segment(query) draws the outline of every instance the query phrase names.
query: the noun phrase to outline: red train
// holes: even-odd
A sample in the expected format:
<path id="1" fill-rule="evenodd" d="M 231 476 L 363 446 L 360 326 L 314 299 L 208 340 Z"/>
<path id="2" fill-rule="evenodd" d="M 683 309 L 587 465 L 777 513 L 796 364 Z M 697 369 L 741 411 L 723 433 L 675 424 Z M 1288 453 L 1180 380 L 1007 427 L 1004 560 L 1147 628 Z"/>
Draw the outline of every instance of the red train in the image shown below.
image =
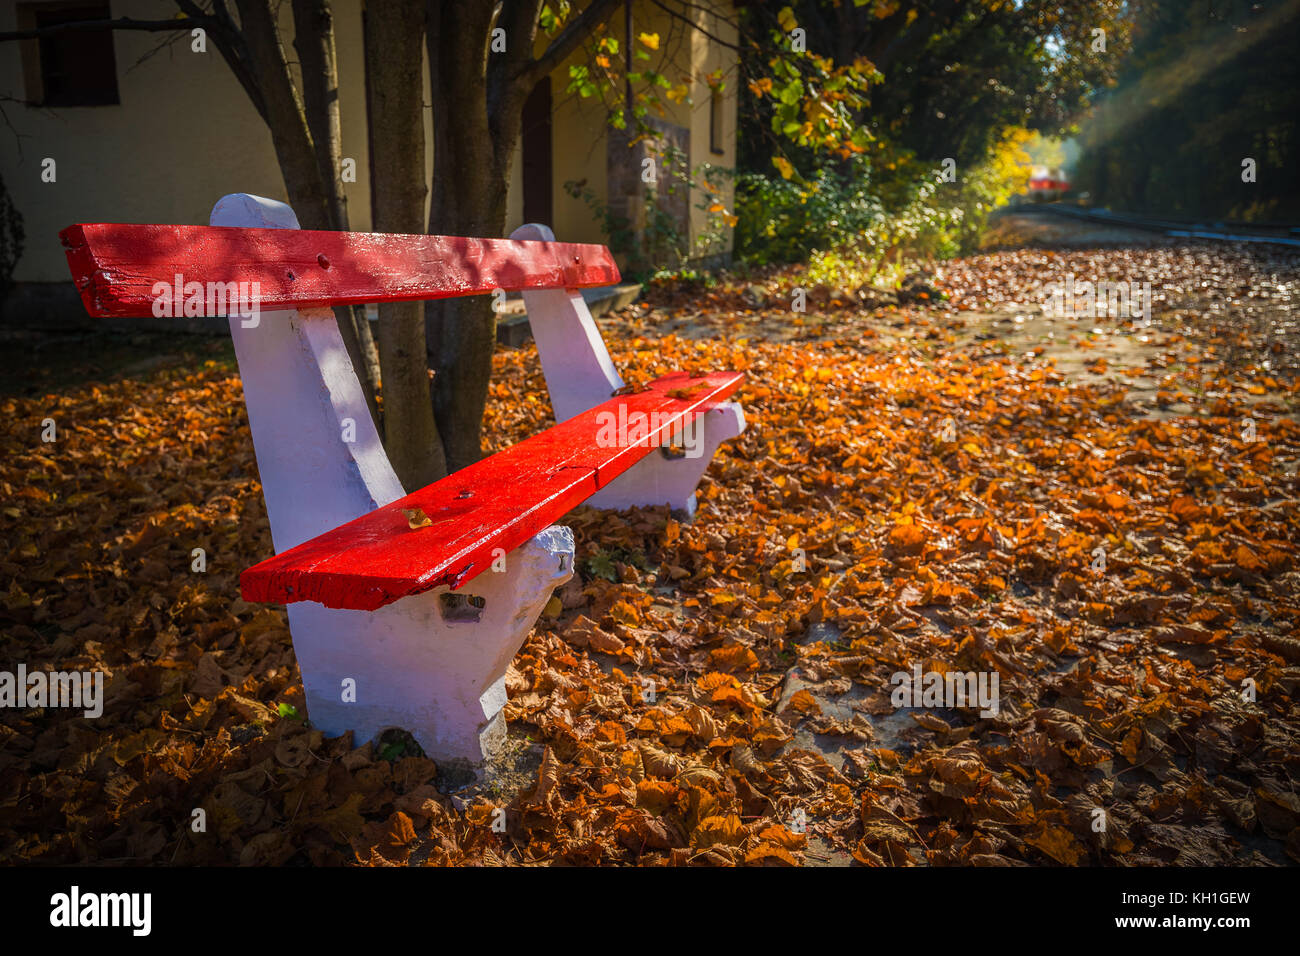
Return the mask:
<path id="1" fill-rule="evenodd" d="M 1070 191 L 1071 185 L 1063 170 L 1056 168 L 1050 168 L 1043 166 L 1033 166 L 1027 194 L 1030 201 L 1048 201 L 1058 199 Z"/>

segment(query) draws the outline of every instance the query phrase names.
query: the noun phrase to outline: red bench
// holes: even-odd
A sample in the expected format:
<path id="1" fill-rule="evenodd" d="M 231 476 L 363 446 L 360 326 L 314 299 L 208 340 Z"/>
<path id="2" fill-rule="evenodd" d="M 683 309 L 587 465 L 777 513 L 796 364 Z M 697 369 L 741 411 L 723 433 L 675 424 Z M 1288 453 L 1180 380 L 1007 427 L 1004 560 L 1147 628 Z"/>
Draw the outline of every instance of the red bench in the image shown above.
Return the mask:
<path id="1" fill-rule="evenodd" d="M 504 672 L 555 587 L 573 573 L 573 535 L 552 523 L 583 501 L 605 507 L 665 504 L 693 512 L 695 486 L 718 444 L 745 427 L 740 407 L 724 400 L 742 384 L 740 372 L 666 376 L 636 392 L 623 386 L 577 288 L 616 283 L 619 272 L 605 247 L 554 242 L 545 226 L 526 226 L 506 240 L 299 231 L 291 209 L 281 203 L 237 193 L 218 202 L 210 226 L 75 225 L 60 234 L 83 301 L 91 315 L 229 314 L 276 555 L 243 572 L 240 581 L 245 600 L 286 603 L 312 722 L 332 735 L 352 730 L 363 740 L 395 727 L 411 731 L 430 756 L 479 764 L 503 735 Z M 406 494 L 383 452 L 329 306 L 479 294 L 522 290 L 559 424 L 422 489 Z M 697 437 L 690 457 L 656 451 L 682 435 Z"/>

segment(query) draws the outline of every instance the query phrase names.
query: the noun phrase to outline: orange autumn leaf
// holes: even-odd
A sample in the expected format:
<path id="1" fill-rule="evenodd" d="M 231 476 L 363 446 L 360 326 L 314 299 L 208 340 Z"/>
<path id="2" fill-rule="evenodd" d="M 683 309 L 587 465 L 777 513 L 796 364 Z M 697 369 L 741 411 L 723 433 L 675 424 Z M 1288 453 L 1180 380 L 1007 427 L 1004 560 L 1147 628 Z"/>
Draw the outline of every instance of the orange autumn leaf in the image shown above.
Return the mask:
<path id="1" fill-rule="evenodd" d="M 702 820 L 691 834 L 691 846 L 698 848 L 704 848 L 718 844 L 738 846 L 743 842 L 747 834 L 744 826 L 739 816 L 733 813 L 711 816 Z"/>
<path id="2" fill-rule="evenodd" d="M 703 675 L 696 680 L 696 685 L 700 691 L 709 692 L 722 687 L 739 688 L 739 681 L 733 675 L 717 672 L 710 672 Z"/>
<path id="3" fill-rule="evenodd" d="M 404 515 L 407 519 L 409 528 L 413 530 L 432 525 L 432 521 L 424 511 L 420 508 L 402 509 Z"/>
<path id="4" fill-rule="evenodd" d="M 758 833 L 758 838 L 769 843 L 775 844 L 789 851 L 796 851 L 804 848 L 807 843 L 807 833 L 797 833 L 784 826 L 768 826 Z"/>
<path id="5" fill-rule="evenodd" d="M 1137 756 L 1143 737 L 1143 733 L 1142 728 L 1135 726 L 1126 734 L 1119 748 L 1124 757 L 1131 763 L 1137 763 Z"/>
<path id="6" fill-rule="evenodd" d="M 798 860 L 785 848 L 779 845 L 771 843 L 761 843 L 745 854 L 745 864 L 766 864 L 773 863 L 790 866 L 799 866 Z"/>
<path id="7" fill-rule="evenodd" d="M 757 670 L 760 665 L 758 658 L 751 649 L 743 645 L 737 644 L 711 650 L 710 655 L 712 665 L 724 671 L 738 672 Z"/>
<path id="8" fill-rule="evenodd" d="M 1258 557 L 1255 552 L 1243 544 L 1239 544 L 1233 552 L 1233 560 L 1237 567 L 1244 571 L 1253 572 L 1260 572 L 1266 570 L 1267 566 L 1265 562 Z"/>
<path id="9" fill-rule="evenodd" d="M 917 550 L 928 541 L 928 536 L 924 529 L 914 523 L 896 524 L 889 534 L 889 543 L 900 550 L 911 552 Z"/>
<path id="10" fill-rule="evenodd" d="M 1071 866 L 1077 865 L 1084 854 L 1083 848 L 1070 831 L 1061 826 L 1042 826 L 1039 832 L 1027 838 L 1026 842 L 1039 849 L 1058 863 Z"/>
<path id="11" fill-rule="evenodd" d="M 636 607 L 627 601 L 617 601 L 611 609 L 611 616 L 619 623 L 633 627 L 639 625 L 641 620 L 640 614 Z"/>
<path id="12" fill-rule="evenodd" d="M 644 780 L 637 783 L 637 805 L 657 814 L 666 811 L 675 801 L 679 790 L 672 782 L 664 780 Z"/>
<path id="13" fill-rule="evenodd" d="M 821 707 L 809 691 L 803 688 L 793 695 L 787 705 L 787 710 L 792 710 L 798 713 L 807 714 L 821 714 Z"/>

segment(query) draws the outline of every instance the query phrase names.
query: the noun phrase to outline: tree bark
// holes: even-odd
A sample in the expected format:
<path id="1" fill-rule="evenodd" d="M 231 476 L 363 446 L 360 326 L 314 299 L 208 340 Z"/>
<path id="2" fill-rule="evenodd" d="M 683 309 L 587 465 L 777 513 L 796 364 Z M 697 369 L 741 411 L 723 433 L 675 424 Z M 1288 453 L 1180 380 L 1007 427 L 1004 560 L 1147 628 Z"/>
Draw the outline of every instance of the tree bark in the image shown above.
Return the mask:
<path id="1" fill-rule="evenodd" d="M 434 105 L 434 175 L 428 227 L 429 233 L 496 238 L 505 232 L 510 165 L 519 135 L 524 101 L 539 79 L 551 72 L 618 7 L 621 0 L 594 0 L 568 21 L 540 57 L 532 57 L 542 0 L 504 0 L 496 7 L 488 3 L 444 3 L 428 0 L 426 31 L 431 94 Z M 458 470 L 482 458 L 481 429 L 496 342 L 496 320 L 489 297 L 438 300 L 425 305 L 428 362 L 434 371 L 433 405 L 449 471 Z M 493 24 L 506 30 L 504 53 L 489 50 Z"/>
<path id="2" fill-rule="evenodd" d="M 332 11 L 329 0 L 293 0 L 294 44 L 301 68 L 305 115 L 332 218 L 332 228 L 346 232 L 350 227 L 346 195 L 341 180 L 341 128 L 336 47 Z M 341 328 L 349 322 L 354 327 L 362 362 L 356 368 L 373 419 L 382 435 L 383 430 L 377 402 L 377 388 L 380 378 L 379 360 L 369 323 L 362 307 L 336 307 L 335 312 Z"/>
<path id="3" fill-rule="evenodd" d="M 495 116 L 511 131 L 507 142 L 495 141 L 489 119 L 487 97 L 488 47 L 493 12 L 490 4 L 443 4 L 430 0 L 426 31 L 432 99 L 441 116 L 435 116 L 433 189 L 428 224 L 429 233 L 479 237 L 500 237 L 505 227 L 509 151 L 518 133 L 522 99 L 513 116 Z M 428 364 L 434 371 L 432 407 L 443 442 L 448 471 L 454 472 L 481 459 L 481 429 L 496 338 L 496 319 L 487 296 L 433 301 L 425 305 Z"/>
<path id="4" fill-rule="evenodd" d="M 383 15 L 368 19 L 366 33 L 366 60 L 369 73 L 369 109 L 373 184 L 373 219 L 376 232 L 420 233 L 424 224 L 424 205 L 428 190 L 425 178 L 422 64 L 422 43 L 425 0 L 392 0 L 383 7 Z M 379 353 L 383 386 L 385 446 L 394 469 L 407 490 L 415 490 L 446 475 L 447 467 L 431 403 L 422 303 L 400 302 L 379 305 Z"/>
<path id="5" fill-rule="evenodd" d="M 240 17 L 240 36 L 247 54 L 248 66 L 261 91 L 268 126 L 291 204 L 302 228 L 327 231 L 337 228 L 326 185 L 320 169 L 302 98 L 292 79 L 270 0 L 235 0 Z M 335 314 L 340 333 L 354 369 L 362 376 L 366 367 L 351 310 L 336 309 Z"/>
<path id="6" fill-rule="evenodd" d="M 332 219 L 301 97 L 293 83 L 269 0 L 236 0 L 241 29 L 267 110 L 267 119 L 273 143 L 291 203 L 302 227 L 306 229 L 330 229 Z"/>
<path id="7" fill-rule="evenodd" d="M 339 177 L 339 165 L 341 157 L 341 123 L 339 110 L 337 65 L 332 13 L 329 0 L 292 0 L 295 33 L 294 44 L 301 68 L 304 109 L 328 203 L 333 211 L 333 223 L 336 228 L 346 228 L 348 219 L 346 198 Z"/>

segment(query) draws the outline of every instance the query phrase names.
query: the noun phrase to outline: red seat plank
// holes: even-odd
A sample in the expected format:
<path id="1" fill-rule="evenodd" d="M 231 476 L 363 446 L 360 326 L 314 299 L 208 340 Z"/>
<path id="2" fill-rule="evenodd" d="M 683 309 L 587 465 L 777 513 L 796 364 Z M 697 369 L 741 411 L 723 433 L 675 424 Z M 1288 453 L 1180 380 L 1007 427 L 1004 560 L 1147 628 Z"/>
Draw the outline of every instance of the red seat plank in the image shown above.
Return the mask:
<path id="1" fill-rule="evenodd" d="M 370 610 L 444 584 L 455 590 L 492 565 L 494 549 L 513 550 L 572 509 L 674 435 L 684 420 L 696 417 L 732 394 L 744 380 L 741 372 L 715 372 L 699 377 L 680 372 L 656 380 L 644 391 L 621 395 L 390 504 L 247 569 L 240 578 L 242 596 L 250 602 L 316 601 L 328 607 Z M 601 430 L 620 420 L 635 428 L 638 412 L 649 417 L 645 441 L 634 445 L 641 434 L 630 429 L 616 444 Z M 432 523 L 412 530 L 403 509 L 421 509 Z"/>
<path id="2" fill-rule="evenodd" d="M 606 247 L 587 244 L 435 236 L 172 225 L 81 224 L 68 227 L 60 233 L 72 273 L 89 315 L 100 317 L 135 317 L 152 315 L 158 282 L 172 288 L 180 275 L 182 283 L 259 283 L 258 308 L 264 310 L 431 299 L 488 293 L 498 288 L 506 290 L 595 287 L 619 282 L 618 268 Z"/>

